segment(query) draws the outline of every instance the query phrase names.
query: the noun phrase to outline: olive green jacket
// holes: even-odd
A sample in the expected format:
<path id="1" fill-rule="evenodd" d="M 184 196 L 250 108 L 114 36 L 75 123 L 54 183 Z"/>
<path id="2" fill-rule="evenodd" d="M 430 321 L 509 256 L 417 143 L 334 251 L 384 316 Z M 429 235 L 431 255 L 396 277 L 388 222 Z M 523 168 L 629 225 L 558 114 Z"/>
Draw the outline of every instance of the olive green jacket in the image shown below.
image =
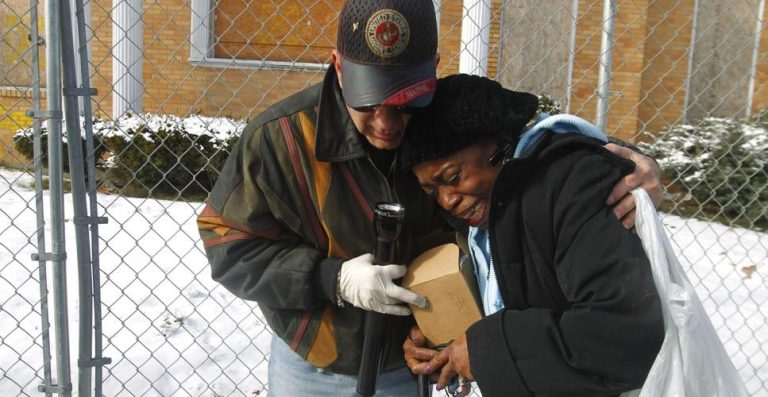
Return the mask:
<path id="1" fill-rule="evenodd" d="M 373 250 L 375 239 L 372 226 L 374 204 L 383 201 L 397 201 L 406 205 L 406 227 L 398 246 L 404 264 L 437 234 L 431 232 L 443 226 L 441 215 L 433 201 L 422 193 L 414 177 L 394 165 L 385 176 L 370 159 L 362 135 L 358 133 L 345 107 L 332 66 L 322 83 L 295 94 L 269 108 L 248 124 L 223 169 L 197 222 L 211 267 L 212 277 L 238 297 L 257 302 L 273 332 L 313 365 L 346 374 L 357 374 L 362 348 L 364 311 L 347 305 L 338 307 L 335 296 L 337 276 L 343 261 Z M 386 370 L 404 365 L 401 345 L 412 322 L 412 317 L 392 317 Z"/>

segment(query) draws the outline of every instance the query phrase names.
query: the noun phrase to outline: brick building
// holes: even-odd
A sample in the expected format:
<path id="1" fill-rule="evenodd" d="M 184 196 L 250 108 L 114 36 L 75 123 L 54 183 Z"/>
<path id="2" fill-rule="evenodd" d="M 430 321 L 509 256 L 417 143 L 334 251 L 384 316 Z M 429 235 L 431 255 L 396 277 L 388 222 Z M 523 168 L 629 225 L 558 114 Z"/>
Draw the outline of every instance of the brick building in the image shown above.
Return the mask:
<path id="1" fill-rule="evenodd" d="M 195 114 L 248 118 L 278 100 L 320 80 L 336 38 L 336 14 L 342 0 L 287 0 L 279 2 L 248 0 L 211 1 L 207 0 L 170 0 L 159 2 L 127 0 L 141 4 L 143 112 L 183 115 Z M 724 0 L 714 0 L 696 10 L 694 0 L 640 0 L 620 3 L 616 9 L 607 131 L 630 141 L 642 130 L 657 132 L 665 126 L 709 115 L 741 117 L 764 107 L 768 101 L 766 45 L 756 9 L 746 3 L 740 7 Z M 529 0 L 509 1 L 491 0 L 488 74 L 510 88 L 550 94 L 564 105 L 565 110 L 593 121 L 595 117 L 604 1 L 600 0 Z M 92 34 L 90 44 L 93 71 L 90 84 L 99 91 L 92 101 L 95 116 L 113 117 L 114 12 L 113 1 L 97 0 L 91 3 Z M 4 57 L 5 82 L 0 85 L 0 162 L 12 162 L 13 156 L 6 156 L 13 131 L 32 123 L 24 113 L 31 105 L 28 51 L 16 50 L 17 58 Z M 443 0 L 439 9 L 441 75 L 458 72 L 462 14 L 462 0 Z M 22 41 L 30 22 L 26 13 L 19 14 L 15 21 L 6 20 L 2 32 L 5 44 Z M 210 20 L 205 17 L 209 4 L 214 4 Z M 735 24 L 742 30 L 726 31 Z"/>

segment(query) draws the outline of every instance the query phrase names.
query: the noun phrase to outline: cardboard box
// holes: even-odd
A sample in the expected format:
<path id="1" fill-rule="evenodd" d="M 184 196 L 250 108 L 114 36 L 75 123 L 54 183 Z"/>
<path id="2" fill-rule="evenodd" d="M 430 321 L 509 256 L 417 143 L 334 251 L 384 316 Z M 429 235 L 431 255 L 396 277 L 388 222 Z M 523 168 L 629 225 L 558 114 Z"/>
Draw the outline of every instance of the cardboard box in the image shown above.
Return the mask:
<path id="1" fill-rule="evenodd" d="M 460 254 L 459 246 L 451 243 L 435 247 L 418 256 L 408 267 L 408 271 L 402 280 L 402 286 L 427 298 L 429 305 L 424 309 L 411 305 L 414 316 L 429 345 L 439 347 L 447 344 L 465 332 L 468 327 L 482 317 L 482 313 L 477 286 L 471 259 Z M 461 261 L 462 256 L 467 259 Z"/>

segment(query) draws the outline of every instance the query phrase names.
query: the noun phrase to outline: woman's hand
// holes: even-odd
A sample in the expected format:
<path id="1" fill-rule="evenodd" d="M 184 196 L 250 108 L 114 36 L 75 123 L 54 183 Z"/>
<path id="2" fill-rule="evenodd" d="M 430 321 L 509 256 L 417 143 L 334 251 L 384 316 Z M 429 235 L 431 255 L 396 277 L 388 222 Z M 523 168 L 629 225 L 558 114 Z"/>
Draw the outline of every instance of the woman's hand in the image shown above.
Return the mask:
<path id="1" fill-rule="evenodd" d="M 403 345 L 404 356 L 408 367 L 413 373 L 418 375 L 423 374 L 427 375 L 433 373 L 435 368 L 430 367 L 429 361 L 437 355 L 439 351 L 425 347 L 427 338 L 421 333 L 419 326 L 413 326 L 410 331 Z"/>
<path id="2" fill-rule="evenodd" d="M 630 191 L 639 186 L 646 191 L 649 195 L 654 204 L 658 207 L 662 200 L 662 189 L 659 166 L 652 158 L 639 153 L 633 150 L 609 142 L 605 147 L 616 155 L 631 160 L 636 164 L 634 172 L 622 178 L 613 189 L 608 198 L 607 205 L 613 206 L 613 211 L 615 215 L 627 229 L 632 229 L 635 224 L 635 210 L 636 204 Z"/>
<path id="3" fill-rule="evenodd" d="M 469 393 L 469 381 L 473 381 L 474 377 L 471 372 L 466 337 L 463 333 L 461 336 L 453 341 L 429 361 L 425 371 L 428 369 L 429 373 L 441 368 L 437 383 L 437 390 L 442 390 L 449 384 L 454 377 L 458 375 L 461 387 L 462 394 L 465 395 Z"/>

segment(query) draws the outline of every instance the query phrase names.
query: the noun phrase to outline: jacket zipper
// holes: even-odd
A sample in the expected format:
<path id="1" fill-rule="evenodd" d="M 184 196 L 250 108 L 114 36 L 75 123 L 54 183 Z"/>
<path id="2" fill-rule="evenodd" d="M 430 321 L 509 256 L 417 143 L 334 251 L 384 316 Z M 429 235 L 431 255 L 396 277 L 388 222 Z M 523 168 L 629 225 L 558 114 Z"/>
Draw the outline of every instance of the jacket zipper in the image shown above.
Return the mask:
<path id="1" fill-rule="evenodd" d="M 395 177 L 397 173 L 393 174 L 393 178 L 392 185 L 390 185 L 389 181 L 386 175 L 385 175 L 378 169 L 373 161 L 368 154 L 367 158 L 372 167 L 378 175 L 382 178 L 387 189 L 387 200 L 391 200 L 393 199 L 398 200 L 396 189 L 392 189 L 395 185 Z M 392 166 L 396 166 L 396 162 L 398 158 L 398 153 L 396 153 L 392 161 Z"/>
<path id="2" fill-rule="evenodd" d="M 494 259 L 497 255 L 497 249 L 493 231 L 495 226 L 494 217 L 494 213 L 496 208 L 501 206 L 501 201 L 498 201 L 491 205 L 491 210 L 489 213 L 489 219 L 488 238 L 491 251 L 490 254 L 490 266 L 494 272 L 494 278 L 500 292 L 499 296 L 505 309 L 507 306 L 505 299 L 504 294 L 501 288 L 502 284 L 504 281 L 503 276 Z"/>

